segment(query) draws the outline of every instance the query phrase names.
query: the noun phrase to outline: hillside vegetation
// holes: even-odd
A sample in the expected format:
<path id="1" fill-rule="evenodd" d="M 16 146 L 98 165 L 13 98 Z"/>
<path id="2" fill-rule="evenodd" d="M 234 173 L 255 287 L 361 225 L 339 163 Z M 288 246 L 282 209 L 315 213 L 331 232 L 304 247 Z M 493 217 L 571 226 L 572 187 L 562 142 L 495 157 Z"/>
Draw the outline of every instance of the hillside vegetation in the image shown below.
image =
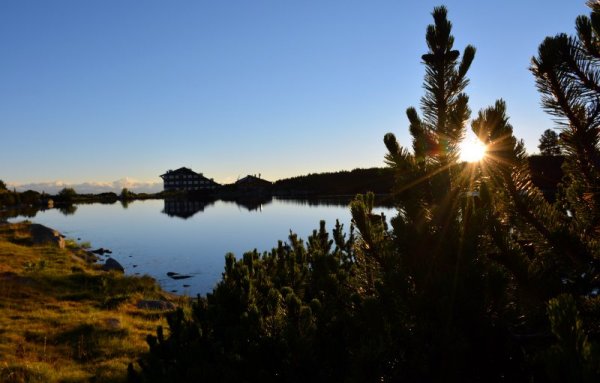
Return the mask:
<path id="1" fill-rule="evenodd" d="M 370 168 L 368 169 L 356 169 L 349 171 L 330 172 L 305 175 L 279 180 L 274 183 L 274 193 L 278 195 L 354 195 L 360 193 L 372 192 L 380 194 L 385 194 L 390 193 L 394 182 L 394 174 L 392 170 L 388 168 Z"/>

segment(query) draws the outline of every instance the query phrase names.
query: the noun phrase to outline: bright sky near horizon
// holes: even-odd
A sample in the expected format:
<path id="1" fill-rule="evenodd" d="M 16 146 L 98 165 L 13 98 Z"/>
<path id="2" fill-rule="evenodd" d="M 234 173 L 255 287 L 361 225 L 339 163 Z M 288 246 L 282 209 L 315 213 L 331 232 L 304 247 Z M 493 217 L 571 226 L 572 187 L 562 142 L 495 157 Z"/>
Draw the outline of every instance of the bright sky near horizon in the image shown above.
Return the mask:
<path id="1" fill-rule="evenodd" d="M 426 26 L 432 22 L 431 11 L 440 1 L 321 1 L 157 1 L 1 0 L 0 6 L 0 179 L 12 184 L 59 180 L 70 183 L 99 181 L 108 182 L 127 177 L 156 183 L 165 170 L 186 166 L 224 183 L 235 181 L 238 176 L 260 173 L 269 180 L 310 173 L 383 165 L 383 134 L 394 131 L 403 146 L 411 146 L 405 109 L 420 104 L 424 68 L 419 57 L 427 50 L 424 37 Z M 529 64 L 544 37 L 562 32 L 573 34 L 576 15 L 589 13 L 584 0 L 508 0 L 501 2 L 461 0 L 446 0 L 457 50 L 471 43 L 478 50 L 469 74 L 472 116 L 499 98 L 505 99 L 517 137 L 524 139 L 529 152 L 535 152 L 541 132 L 555 125 L 542 109 Z"/>

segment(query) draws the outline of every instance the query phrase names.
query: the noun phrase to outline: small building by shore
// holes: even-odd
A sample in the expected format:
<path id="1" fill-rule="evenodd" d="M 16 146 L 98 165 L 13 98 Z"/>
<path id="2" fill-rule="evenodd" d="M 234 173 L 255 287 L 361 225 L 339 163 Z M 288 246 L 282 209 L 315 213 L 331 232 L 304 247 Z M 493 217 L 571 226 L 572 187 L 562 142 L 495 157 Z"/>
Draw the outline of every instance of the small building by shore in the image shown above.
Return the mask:
<path id="1" fill-rule="evenodd" d="M 160 176 L 163 180 L 164 185 L 163 187 L 164 191 L 213 191 L 219 188 L 221 185 L 206 177 L 201 173 L 196 173 L 191 168 L 182 167 L 176 170 L 169 170 Z"/>
<path id="2" fill-rule="evenodd" d="M 272 186 L 272 182 L 268 181 L 256 176 L 252 175 L 247 175 L 247 176 L 236 181 L 235 186 L 238 191 L 249 193 L 258 194 L 264 194 L 271 191 Z"/>

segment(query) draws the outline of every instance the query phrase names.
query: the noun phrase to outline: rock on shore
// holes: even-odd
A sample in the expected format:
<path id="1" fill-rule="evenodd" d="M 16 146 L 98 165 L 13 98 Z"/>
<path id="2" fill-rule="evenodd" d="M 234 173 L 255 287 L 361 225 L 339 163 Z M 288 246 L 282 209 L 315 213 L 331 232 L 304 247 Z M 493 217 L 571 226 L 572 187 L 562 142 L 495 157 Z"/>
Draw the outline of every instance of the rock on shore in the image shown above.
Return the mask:
<path id="1" fill-rule="evenodd" d="M 30 224 L 30 231 L 33 244 L 47 244 L 49 243 L 54 244 L 63 250 L 65 247 L 65 242 L 64 237 L 59 232 L 55 230 L 39 224 Z"/>
<path id="2" fill-rule="evenodd" d="M 113 258 L 109 258 L 104 262 L 106 263 L 102 266 L 102 270 L 107 271 L 115 270 L 116 271 L 120 272 L 124 272 L 124 269 L 122 265 L 117 261 Z"/>

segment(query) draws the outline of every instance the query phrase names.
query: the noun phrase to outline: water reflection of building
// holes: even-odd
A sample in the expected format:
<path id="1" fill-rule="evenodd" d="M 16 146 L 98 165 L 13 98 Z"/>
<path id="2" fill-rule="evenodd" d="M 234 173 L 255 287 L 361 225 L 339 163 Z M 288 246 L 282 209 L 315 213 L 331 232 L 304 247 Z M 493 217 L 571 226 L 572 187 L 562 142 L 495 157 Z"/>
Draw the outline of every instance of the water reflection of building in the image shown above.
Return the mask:
<path id="1" fill-rule="evenodd" d="M 235 203 L 239 206 L 243 207 L 249 211 L 257 211 L 262 212 L 263 205 L 266 205 L 272 202 L 272 197 L 266 197 L 262 198 L 258 197 L 253 198 L 249 197 L 241 197 L 235 199 Z"/>
<path id="2" fill-rule="evenodd" d="M 212 205 L 215 202 L 212 200 L 196 200 L 174 199 L 164 199 L 164 208 L 162 213 L 166 214 L 171 217 L 177 217 L 181 218 L 186 219 L 190 218 L 198 212 L 202 212 L 208 206 Z"/>

